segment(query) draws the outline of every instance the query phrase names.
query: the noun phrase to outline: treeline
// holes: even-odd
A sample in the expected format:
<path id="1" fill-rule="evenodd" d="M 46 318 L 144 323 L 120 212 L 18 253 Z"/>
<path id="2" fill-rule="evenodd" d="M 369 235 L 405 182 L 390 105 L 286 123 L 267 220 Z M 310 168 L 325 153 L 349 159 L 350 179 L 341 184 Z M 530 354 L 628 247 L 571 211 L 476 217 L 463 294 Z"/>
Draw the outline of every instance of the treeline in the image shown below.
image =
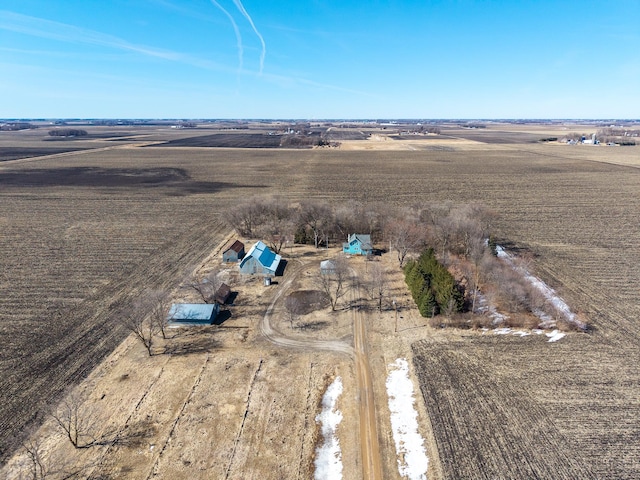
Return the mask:
<path id="1" fill-rule="evenodd" d="M 280 146 L 286 148 L 308 148 L 316 146 L 323 147 L 333 146 L 334 147 L 340 145 L 336 142 L 330 142 L 320 135 L 290 134 L 281 136 Z"/>
<path id="2" fill-rule="evenodd" d="M 66 137 L 85 136 L 88 134 L 86 130 L 69 128 L 62 128 L 58 129 L 49 130 L 48 135 L 56 137 Z"/>
<path id="3" fill-rule="evenodd" d="M 38 128 L 37 126 L 32 124 L 28 122 L 10 122 L 6 123 L 0 124 L 0 131 L 17 131 L 21 130 L 34 129 Z"/>
<path id="4" fill-rule="evenodd" d="M 443 314 L 450 318 L 446 321 L 467 328 L 471 326 L 494 327 L 497 323 L 491 312 L 499 309 L 514 314 L 503 318 L 501 326 L 534 328 L 541 325 L 540 312 L 561 327 L 563 323 L 562 313 L 520 273 L 531 268 L 531 257 L 513 259 L 524 267 L 518 271 L 497 257 L 497 246 L 492 230 L 496 215 L 481 203 L 456 204 L 449 203 L 419 204 L 409 207 L 394 207 L 386 203 L 346 201 L 336 205 L 317 199 L 308 199 L 301 202 L 292 203 L 278 197 L 252 197 L 228 210 L 224 217 L 229 226 L 246 238 L 261 238 L 275 253 L 280 253 L 286 244 L 310 244 L 318 248 L 328 246 L 340 246 L 351 233 L 369 234 L 374 245 L 395 255 L 401 268 L 407 263 L 407 282 L 421 313 L 428 316 Z M 472 312 L 471 324 L 465 316 L 453 315 L 458 312 Z"/>
<path id="5" fill-rule="evenodd" d="M 437 260 L 433 249 L 429 248 L 421 254 L 418 259 L 409 261 L 404 268 L 405 280 L 422 317 L 433 317 L 440 313 L 449 315 L 463 311 L 465 304 L 463 290 L 449 270 Z"/>
<path id="6" fill-rule="evenodd" d="M 597 130 L 597 138 L 603 143 L 612 143 L 624 146 L 633 146 L 639 143 L 638 141 L 640 136 L 640 130 L 636 129 L 629 129 L 617 127 L 608 127 Z"/>
<path id="7" fill-rule="evenodd" d="M 487 248 L 486 239 L 490 237 L 490 230 L 496 214 L 480 203 L 457 205 L 449 203 L 394 207 L 386 203 L 348 200 L 334 206 L 323 200 L 308 199 L 301 202 L 291 203 L 280 197 L 261 196 L 249 198 L 226 211 L 224 217 L 227 224 L 242 236 L 250 238 L 261 238 L 269 243 L 271 248 L 278 252 L 284 243 L 313 244 L 317 247 L 332 245 L 346 241 L 348 235 L 354 233 L 370 235 L 374 244 L 382 244 L 396 255 L 401 267 L 409 256 L 418 255 L 428 247 L 434 248 L 437 257 L 446 264 L 450 256 L 460 256 L 467 258 L 480 255 Z"/>

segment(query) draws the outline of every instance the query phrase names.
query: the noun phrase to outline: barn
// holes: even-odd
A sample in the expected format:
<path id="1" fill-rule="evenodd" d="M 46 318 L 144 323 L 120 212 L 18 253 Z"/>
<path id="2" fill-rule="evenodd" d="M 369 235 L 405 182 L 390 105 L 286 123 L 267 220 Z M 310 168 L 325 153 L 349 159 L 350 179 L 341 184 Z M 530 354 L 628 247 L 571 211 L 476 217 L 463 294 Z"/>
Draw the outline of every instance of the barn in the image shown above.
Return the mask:
<path id="1" fill-rule="evenodd" d="M 245 252 L 244 248 L 244 244 L 238 240 L 234 240 L 227 244 L 224 248 L 222 254 L 222 259 L 224 263 L 234 263 L 240 261 L 244 256 Z"/>
<path id="2" fill-rule="evenodd" d="M 366 234 L 349 234 L 347 242 L 343 243 L 343 251 L 345 254 L 356 255 L 371 255 L 373 252 L 373 248 L 370 235 Z"/>
<path id="3" fill-rule="evenodd" d="M 168 326 L 191 326 L 210 325 L 216 317 L 219 311 L 219 304 L 194 304 L 176 303 L 171 306 L 168 316 Z"/>
<path id="4" fill-rule="evenodd" d="M 240 272 L 244 274 L 257 274 L 276 275 L 281 261 L 281 256 L 274 253 L 261 241 L 259 241 L 253 245 L 242 260 L 239 265 Z"/>

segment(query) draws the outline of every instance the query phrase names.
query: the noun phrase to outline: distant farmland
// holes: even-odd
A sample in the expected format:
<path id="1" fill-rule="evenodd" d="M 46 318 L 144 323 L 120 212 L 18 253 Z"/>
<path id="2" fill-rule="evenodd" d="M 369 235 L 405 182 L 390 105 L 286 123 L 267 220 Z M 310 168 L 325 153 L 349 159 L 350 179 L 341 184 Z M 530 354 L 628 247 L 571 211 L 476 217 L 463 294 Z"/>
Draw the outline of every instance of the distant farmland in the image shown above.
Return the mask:
<path id="1" fill-rule="evenodd" d="M 423 328 L 424 338 L 413 344 L 414 364 L 445 478 L 602 478 L 631 479 L 640 478 L 640 394 L 639 307 L 640 263 L 640 169 L 632 162 L 640 147 L 614 148 L 552 146 L 529 143 L 529 132 L 518 145 L 509 134 L 500 143 L 492 130 L 487 143 L 459 148 L 452 142 L 447 151 L 261 150 L 254 147 L 280 139 L 261 134 L 217 134 L 177 139 L 188 134 L 171 132 L 173 140 L 161 146 L 119 148 L 97 152 L 76 152 L 71 156 L 0 165 L 0 249 L 0 331 L 4 342 L 0 354 L 0 454 L 3 462 L 17 446 L 23 426 L 40 419 L 44 404 L 81 379 L 128 334 L 113 317 L 118 307 L 131 301 L 143 286 L 161 287 L 181 281 L 186 271 L 209 253 L 229 231 L 220 218 L 225 209 L 254 194 L 272 194 L 291 201 L 319 197 L 337 205 L 354 199 L 400 205 L 480 201 L 499 213 L 495 226 L 497 236 L 529 251 L 535 259 L 534 270 L 594 326 L 591 334 L 572 334 L 555 345 L 539 337 L 493 337 Z M 244 147 L 254 150 L 184 148 L 195 146 Z"/>
<path id="2" fill-rule="evenodd" d="M 238 148 L 276 148 L 280 147 L 281 135 L 270 135 L 259 133 L 255 133 L 249 134 L 245 133 L 231 134 L 225 134 L 221 133 L 183 138 L 169 141 L 157 146 L 166 147 L 215 147 Z"/>

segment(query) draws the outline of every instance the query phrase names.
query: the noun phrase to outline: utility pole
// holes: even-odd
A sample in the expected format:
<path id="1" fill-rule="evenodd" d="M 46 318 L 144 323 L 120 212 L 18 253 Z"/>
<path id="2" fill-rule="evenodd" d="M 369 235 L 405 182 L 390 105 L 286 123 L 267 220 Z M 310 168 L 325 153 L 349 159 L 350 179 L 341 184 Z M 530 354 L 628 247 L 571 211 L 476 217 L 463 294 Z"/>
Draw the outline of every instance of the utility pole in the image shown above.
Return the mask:
<path id="1" fill-rule="evenodd" d="M 394 305 L 395 317 L 395 328 L 394 333 L 397 333 L 398 329 L 398 320 L 397 303 L 395 299 L 392 301 L 393 307 Z"/>

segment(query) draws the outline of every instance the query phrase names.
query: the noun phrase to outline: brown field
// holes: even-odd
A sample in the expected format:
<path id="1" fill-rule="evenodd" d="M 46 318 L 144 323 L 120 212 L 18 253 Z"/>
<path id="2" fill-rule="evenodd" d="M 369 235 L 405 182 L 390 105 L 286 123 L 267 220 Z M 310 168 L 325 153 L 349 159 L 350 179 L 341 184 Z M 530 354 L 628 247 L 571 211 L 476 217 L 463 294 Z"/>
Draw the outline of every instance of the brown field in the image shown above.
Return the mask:
<path id="1" fill-rule="evenodd" d="M 151 128 L 129 142 L 111 142 L 107 139 L 77 140 L 69 145 L 86 151 L 0 163 L 0 339 L 0 455 L 7 476 L 17 476 L 17 457 L 8 461 L 26 435 L 25 425 L 41 425 L 46 405 L 76 384 L 92 404 L 108 403 L 96 409 L 104 429 L 140 431 L 141 442 L 85 450 L 73 462 L 86 465 L 95 478 L 310 478 L 318 429 L 314 420 L 323 389 L 336 374 L 344 378 L 342 442 L 345 479 L 361 477 L 354 365 L 347 355 L 280 347 L 264 339 L 257 324 L 283 284 L 266 290 L 244 283 L 227 327 L 176 336 L 157 348 L 169 352 L 148 358 L 115 318 L 114 311 L 148 287 L 176 288 L 188 273 L 201 266 L 229 234 L 219 215 L 239 199 L 256 194 L 277 194 L 294 201 L 311 197 L 338 202 L 353 199 L 394 203 L 482 201 L 499 213 L 497 236 L 535 254 L 535 272 L 552 286 L 593 326 L 590 334 L 572 334 L 555 344 L 542 337 L 507 337 L 430 329 L 407 302 L 402 303 L 402 329 L 396 336 L 389 322 L 394 312 L 366 313 L 383 478 L 398 478 L 384 390 L 385 367 L 399 356 L 411 357 L 423 400 L 417 408 L 430 459 L 430 478 L 596 478 L 629 479 L 640 477 L 640 384 L 638 335 L 640 268 L 640 147 L 614 148 L 527 143 L 538 131 L 529 125 L 508 135 L 499 143 L 495 128 L 483 143 L 481 130 L 443 133 L 438 140 L 353 140 L 342 149 L 288 150 L 135 146 L 196 135 L 192 132 Z M 292 331 L 277 313 L 274 325 L 295 337 L 354 341 L 348 309 L 335 316 L 311 312 L 309 317 L 319 328 Z M 0 148 L 50 148 L 39 132 L 11 132 L 16 141 L 0 136 Z M 288 253 L 291 273 L 305 257 L 295 249 Z M 44 423 L 39 435 L 55 443 L 50 423 Z M 405 294 L 397 271 L 396 295 Z M 46 451 L 56 454 L 50 442 Z"/>

